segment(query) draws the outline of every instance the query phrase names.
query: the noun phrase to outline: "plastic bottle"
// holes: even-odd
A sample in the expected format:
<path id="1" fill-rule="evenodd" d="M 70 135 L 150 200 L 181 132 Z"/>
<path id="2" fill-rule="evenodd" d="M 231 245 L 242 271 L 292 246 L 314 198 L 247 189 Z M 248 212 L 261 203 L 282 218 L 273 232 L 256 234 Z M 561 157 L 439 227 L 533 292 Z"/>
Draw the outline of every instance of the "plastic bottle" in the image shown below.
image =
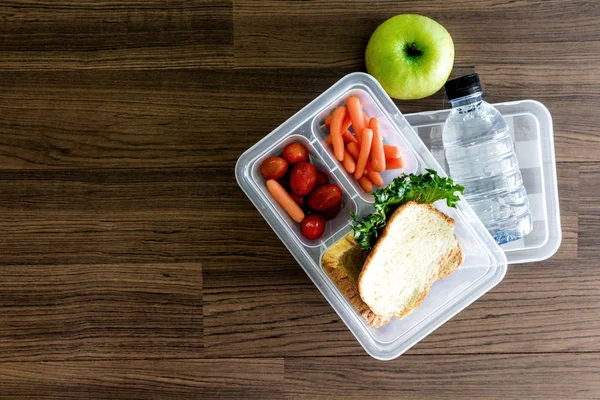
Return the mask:
<path id="1" fill-rule="evenodd" d="M 465 198 L 498 243 L 503 244 L 523 237 L 532 231 L 532 218 L 527 197 L 513 144 L 506 121 L 494 107 L 482 100 L 482 91 L 478 75 L 471 74 L 447 82 L 445 87 L 452 109 L 445 123 L 442 136 L 445 155 L 449 168 L 449 174 L 455 181 L 465 187 Z"/>

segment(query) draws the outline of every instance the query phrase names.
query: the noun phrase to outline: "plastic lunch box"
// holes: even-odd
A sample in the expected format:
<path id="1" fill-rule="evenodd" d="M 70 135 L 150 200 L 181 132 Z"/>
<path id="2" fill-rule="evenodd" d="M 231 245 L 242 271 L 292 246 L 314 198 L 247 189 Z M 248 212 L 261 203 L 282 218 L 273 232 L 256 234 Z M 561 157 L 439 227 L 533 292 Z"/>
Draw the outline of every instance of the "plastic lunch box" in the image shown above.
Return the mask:
<path id="1" fill-rule="evenodd" d="M 558 249 L 562 239 L 559 208 L 557 179 L 552 120 L 550 113 L 544 105 L 534 100 L 519 101 L 494 104 L 507 121 L 513 139 L 518 160 L 533 217 L 533 230 L 524 238 L 501 245 L 507 257 L 508 264 L 542 261 L 552 256 Z M 442 144 L 442 131 L 449 109 L 405 115 L 407 120 L 443 168 L 448 171 Z"/>
<path id="2" fill-rule="evenodd" d="M 387 186 L 400 173 L 420 173 L 430 167 L 445 176 L 442 168 L 376 80 L 366 73 L 352 73 L 343 78 L 288 120 L 244 153 L 236 164 L 236 179 L 243 190 L 363 347 L 373 358 L 384 360 L 394 359 L 495 286 L 503 279 L 507 268 L 506 256 L 465 201 L 459 201 L 456 209 L 448 208 L 443 201 L 436 202 L 436 207 L 456 220 L 455 232 L 465 252 L 465 260 L 458 270 L 443 280 L 434 283 L 426 300 L 407 317 L 401 320 L 394 319 L 382 328 L 376 329 L 367 324 L 339 291 L 321 266 L 321 259 L 325 250 L 351 231 L 350 210 L 361 217 L 373 211 L 373 197 L 365 193 L 334 157 L 326 140 L 328 132 L 322 124 L 326 116 L 349 96 L 354 95 L 360 97 L 367 115 L 379 118 L 384 142 L 400 146 L 406 166 L 401 170 L 386 171 L 382 176 Z M 328 222 L 325 233 L 320 239 L 312 241 L 301 236 L 299 227 L 272 198 L 259 171 L 260 164 L 268 156 L 279 155 L 285 146 L 294 141 L 302 142 L 309 150 L 311 162 L 328 175 L 343 190 L 343 208 L 336 218 Z"/>

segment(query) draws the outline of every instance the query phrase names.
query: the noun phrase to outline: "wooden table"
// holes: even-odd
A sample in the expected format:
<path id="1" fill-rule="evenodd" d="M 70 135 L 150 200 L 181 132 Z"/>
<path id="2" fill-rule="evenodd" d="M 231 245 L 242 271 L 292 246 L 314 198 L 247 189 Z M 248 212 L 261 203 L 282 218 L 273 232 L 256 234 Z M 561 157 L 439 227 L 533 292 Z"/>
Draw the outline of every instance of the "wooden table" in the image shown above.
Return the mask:
<path id="1" fill-rule="evenodd" d="M 600 3 L 589 1 L 438 0 L 434 1 L 252 1 L 248 0 L 144 1 L 10 0 L 0 6 L 0 398 L 133 398 L 137 399 L 254 398 L 523 399 L 600 399 L 600 134 Z M 235 183 L 233 166 L 240 154 L 347 73 L 364 70 L 363 50 L 371 33 L 384 19 L 399 13 L 419 13 L 435 18 L 449 30 L 456 44 L 455 76 L 475 70 L 480 74 L 490 103 L 531 98 L 544 102 L 553 114 L 563 234 L 562 246 L 554 257 L 541 263 L 510 266 L 504 282 L 395 361 L 381 362 L 369 358 Z M 442 92 L 424 100 L 396 102 L 403 113 L 446 108 Z"/>

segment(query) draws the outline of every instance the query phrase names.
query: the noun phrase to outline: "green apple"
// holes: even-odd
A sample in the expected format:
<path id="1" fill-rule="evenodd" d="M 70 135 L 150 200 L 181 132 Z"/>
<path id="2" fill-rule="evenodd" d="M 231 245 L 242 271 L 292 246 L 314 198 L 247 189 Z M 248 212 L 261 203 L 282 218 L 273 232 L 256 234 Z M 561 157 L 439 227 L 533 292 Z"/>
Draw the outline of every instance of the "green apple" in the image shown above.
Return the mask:
<path id="1" fill-rule="evenodd" d="M 367 71 L 376 78 L 391 97 L 404 100 L 424 98 L 431 95 L 441 89 L 451 73 L 454 59 L 454 45 L 451 36 L 443 26 L 428 17 L 414 14 L 401 14 L 388 19 L 379 26 L 372 35 L 368 43 L 365 56 Z"/>

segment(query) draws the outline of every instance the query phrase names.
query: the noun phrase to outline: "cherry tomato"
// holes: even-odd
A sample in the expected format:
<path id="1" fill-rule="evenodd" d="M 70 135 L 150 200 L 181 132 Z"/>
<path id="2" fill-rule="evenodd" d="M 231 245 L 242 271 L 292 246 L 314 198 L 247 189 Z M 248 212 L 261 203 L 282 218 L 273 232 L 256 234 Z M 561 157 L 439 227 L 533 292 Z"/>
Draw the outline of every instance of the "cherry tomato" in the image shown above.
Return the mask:
<path id="1" fill-rule="evenodd" d="M 302 235 L 308 239 L 313 240 L 320 238 L 323 234 L 325 230 L 326 222 L 325 217 L 319 214 L 314 213 L 305 217 L 301 224 L 301 231 Z"/>
<path id="2" fill-rule="evenodd" d="M 315 189 L 308 197 L 308 204 L 310 208 L 317 211 L 321 211 L 329 209 L 341 202 L 342 196 L 341 189 L 337 185 L 333 184 L 325 184 Z"/>
<path id="3" fill-rule="evenodd" d="M 292 193 L 290 193 L 291 196 L 296 203 L 302 208 L 304 208 L 305 204 L 305 197 Z"/>
<path id="4" fill-rule="evenodd" d="M 292 192 L 298 195 L 303 196 L 308 194 L 312 191 L 315 186 L 316 181 L 317 177 L 317 170 L 315 166 L 307 162 L 301 162 L 296 164 L 292 170 L 290 176 L 290 185 Z"/>
<path id="5" fill-rule="evenodd" d="M 309 156 L 307 148 L 302 144 L 297 142 L 293 142 L 285 147 L 282 153 L 282 157 L 291 164 L 296 164 L 300 162 L 309 162 Z"/>
<path id="6" fill-rule="evenodd" d="M 322 171 L 318 171 L 317 173 L 317 177 L 315 185 L 315 187 L 317 187 L 324 184 L 328 184 L 329 183 L 329 179 L 327 175 L 323 172 Z"/>
<path id="7" fill-rule="evenodd" d="M 323 215 L 328 221 L 333 219 L 338 215 L 342 208 L 342 203 L 340 202 L 328 209 L 324 210 L 321 212 Z"/>
<path id="8" fill-rule="evenodd" d="M 267 180 L 272 179 L 278 180 L 285 175 L 288 169 L 288 163 L 283 158 L 275 156 L 271 156 L 264 160 L 261 165 L 260 168 L 261 175 Z"/>

